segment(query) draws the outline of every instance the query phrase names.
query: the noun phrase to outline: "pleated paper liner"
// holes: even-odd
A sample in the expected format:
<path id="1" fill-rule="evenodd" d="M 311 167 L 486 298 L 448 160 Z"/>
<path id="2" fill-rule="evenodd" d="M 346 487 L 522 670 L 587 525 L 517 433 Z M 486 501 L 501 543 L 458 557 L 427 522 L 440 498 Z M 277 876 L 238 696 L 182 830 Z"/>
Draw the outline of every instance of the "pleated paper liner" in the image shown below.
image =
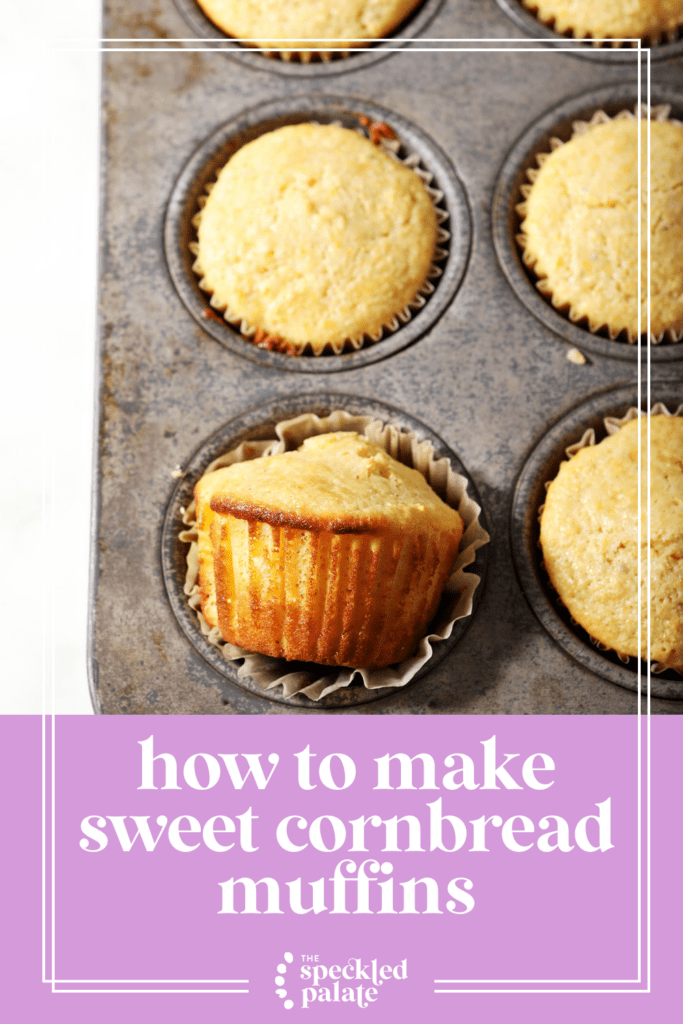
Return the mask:
<path id="1" fill-rule="evenodd" d="M 628 343 L 625 333 L 612 340 L 607 329 L 591 331 L 586 321 L 572 322 L 566 310 L 557 309 L 537 288 L 538 278 L 522 259 L 522 248 L 518 240 L 530 178 L 538 168 L 537 156 L 543 162 L 557 145 L 569 141 L 578 122 L 588 124 L 598 111 L 599 117 L 630 116 L 638 99 L 637 84 L 633 82 L 618 82 L 570 98 L 550 109 L 526 128 L 508 153 L 501 167 L 494 190 L 492 209 L 493 238 L 498 260 L 511 288 L 530 313 L 557 336 L 574 348 L 597 356 L 634 362 L 643 357 L 647 347 Z M 683 119 L 683 94 L 659 85 L 652 87 L 651 97 L 656 116 L 666 116 L 664 108 L 670 107 L 671 113 L 668 119 Z M 683 346 L 672 339 L 677 335 L 665 334 L 659 343 L 647 346 L 648 357 L 653 364 L 673 363 L 683 359 Z"/>
<path id="2" fill-rule="evenodd" d="M 608 38 L 596 39 L 589 36 L 582 38 L 577 37 L 570 29 L 561 34 L 555 30 L 554 20 L 541 21 L 535 12 L 533 3 L 525 3 L 521 0 L 497 0 L 498 5 L 506 15 L 529 35 L 543 41 L 552 46 L 562 47 L 564 50 L 582 57 L 609 63 L 628 63 L 636 65 L 638 40 L 628 41 Z M 680 28 L 662 31 L 641 39 L 641 47 L 650 49 L 652 62 L 668 60 L 683 54 L 683 32 Z"/>
<path id="3" fill-rule="evenodd" d="M 544 566 L 539 538 L 539 520 L 547 486 L 557 475 L 561 464 L 587 444 L 600 441 L 637 414 L 638 393 L 636 387 L 628 386 L 605 391 L 590 397 L 558 420 L 539 440 L 529 454 L 516 485 L 511 514 L 511 544 L 514 564 L 522 591 L 544 629 L 565 652 L 597 675 L 628 690 L 637 691 L 639 672 L 643 694 L 646 686 L 646 663 L 636 658 L 623 656 L 599 643 L 581 626 L 576 623 L 552 586 Z M 652 408 L 652 414 L 683 415 L 683 383 L 662 381 L 653 386 L 653 396 L 657 401 Z M 652 665 L 651 696 L 660 698 L 683 699 L 683 677 L 673 669 Z"/>
<path id="4" fill-rule="evenodd" d="M 269 367 L 304 373 L 336 372 L 363 366 L 396 353 L 416 341 L 436 323 L 455 296 L 465 272 L 469 256 L 471 237 L 469 206 L 465 191 L 447 155 L 416 125 L 387 108 L 354 97 L 298 96 L 272 101 L 246 111 L 214 132 L 190 158 L 174 187 L 167 210 L 164 234 L 166 257 L 171 277 L 182 301 L 203 330 L 233 352 Z M 438 234 L 431 270 L 412 301 L 394 312 L 380 332 L 348 339 L 343 345 L 328 345 L 324 354 L 295 356 L 279 350 L 279 341 L 232 315 L 229 310 L 220 311 L 210 305 L 211 296 L 200 288 L 200 278 L 194 269 L 197 238 L 196 225 L 203 201 L 221 169 L 241 146 L 276 128 L 303 123 L 337 124 L 364 134 L 373 130 L 390 155 L 412 168 L 424 182 L 437 214 Z M 396 138 L 388 138 L 382 133 L 386 124 Z"/>
<path id="5" fill-rule="evenodd" d="M 634 345 L 638 339 L 638 333 L 624 328 L 616 328 L 606 325 L 602 319 L 595 320 L 557 301 L 547 280 L 536 273 L 536 260 L 526 252 L 526 236 L 524 232 L 524 222 L 526 214 L 526 201 L 542 167 L 550 153 L 566 144 L 554 135 L 550 140 L 550 150 L 535 154 L 537 168 L 528 168 L 526 172 L 530 184 L 522 185 L 520 190 L 525 200 L 514 208 L 520 218 L 520 232 L 515 238 L 521 250 L 523 262 L 535 275 L 537 289 L 556 309 L 567 316 L 571 322 L 585 327 L 593 334 L 606 334 L 613 341 L 625 341 Z M 608 123 L 613 120 L 637 120 L 638 107 L 633 111 L 624 108 L 612 117 L 603 110 L 597 110 L 589 121 L 578 120 L 573 123 L 571 139 L 587 133 L 594 126 Z M 683 123 L 670 117 L 671 107 L 666 104 L 649 108 L 641 106 L 641 117 L 660 122 L 668 121 L 679 126 Z M 657 334 L 649 334 L 649 340 L 652 345 L 658 345 L 663 342 L 678 343 L 683 339 L 683 327 L 677 329 L 669 328 Z M 680 176 L 683 183 L 683 168 Z"/>
<path id="6" fill-rule="evenodd" d="M 283 342 L 283 347 L 274 349 L 293 357 L 308 356 L 340 355 L 344 352 L 357 351 L 368 345 L 377 343 L 411 321 L 415 313 L 422 309 L 435 290 L 435 281 L 442 276 L 444 263 L 449 254 L 450 233 L 443 225 L 448 221 L 449 213 L 443 204 L 444 193 L 431 185 L 434 179 L 433 173 L 421 166 L 419 154 L 411 152 L 406 154 L 399 139 L 378 135 L 376 144 L 380 145 L 385 152 L 412 170 L 422 181 L 434 207 L 437 223 L 436 245 L 426 277 L 411 300 L 402 308 L 398 310 L 378 330 L 353 335 L 340 342 L 328 342 L 319 352 L 315 352 L 309 343 Z M 236 328 L 244 339 L 260 347 L 268 347 L 270 336 L 215 299 L 203 278 L 201 266 L 197 258 L 192 268 L 199 279 L 199 287 L 206 291 L 209 304 L 231 325 Z M 198 203 L 200 210 L 192 219 L 192 224 L 195 229 L 199 228 L 206 196 L 200 196 Z M 373 126 L 358 128 L 359 134 L 369 138 Z M 189 247 L 194 256 L 198 256 L 198 243 L 192 240 Z M 215 182 L 205 185 L 205 193 L 210 193 Z M 341 121 L 335 120 L 329 123 L 342 127 Z"/>
<path id="7" fill-rule="evenodd" d="M 255 42 L 237 39 L 216 25 L 195 0 L 175 0 L 175 4 L 182 17 L 199 38 L 218 47 L 229 56 L 250 67 L 290 77 L 321 77 L 363 68 L 389 55 L 394 50 L 408 43 L 422 33 L 442 6 L 445 0 L 419 0 L 410 12 L 381 39 L 367 39 L 342 50 L 333 44 L 313 50 L 302 39 L 300 48 L 296 49 L 296 41 L 287 41 L 287 46 L 278 47 L 276 39 L 266 46 L 267 40 L 262 40 L 262 46 Z"/>
<path id="8" fill-rule="evenodd" d="M 474 561 L 478 549 L 489 541 L 488 535 L 480 521 L 480 507 L 467 492 L 468 480 L 453 470 L 446 458 L 435 459 L 432 444 L 414 434 L 369 416 L 353 415 L 339 409 L 323 419 L 314 414 L 305 414 L 277 423 L 271 440 L 246 441 L 207 465 L 204 473 L 247 459 L 264 457 L 300 447 L 306 437 L 342 430 L 355 431 L 382 447 L 391 455 L 421 472 L 436 492 L 462 515 L 465 528 L 456 563 L 444 589 L 439 609 L 428 634 L 420 640 L 416 652 L 400 664 L 381 669 L 317 667 L 310 665 L 292 671 L 292 665 L 285 660 L 251 652 L 223 641 L 218 628 L 210 629 L 201 612 L 198 582 L 198 553 L 193 501 L 182 513 L 184 529 L 178 534 L 181 541 L 189 545 L 184 590 L 189 606 L 195 614 L 197 627 L 208 643 L 222 652 L 224 658 L 240 665 L 237 675 L 249 677 L 264 691 L 279 687 L 286 698 L 300 694 L 317 701 L 349 685 L 357 677 L 368 690 L 406 686 L 432 657 L 433 646 L 450 637 L 455 622 L 472 614 L 475 592 L 480 583 L 480 577 L 464 570 Z"/>

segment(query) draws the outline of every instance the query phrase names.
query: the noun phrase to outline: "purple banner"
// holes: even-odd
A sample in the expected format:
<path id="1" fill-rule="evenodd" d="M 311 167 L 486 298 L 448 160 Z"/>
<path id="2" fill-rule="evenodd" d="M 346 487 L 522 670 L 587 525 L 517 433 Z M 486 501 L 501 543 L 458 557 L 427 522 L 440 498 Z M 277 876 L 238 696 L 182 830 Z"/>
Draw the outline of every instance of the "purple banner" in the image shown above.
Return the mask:
<path id="1" fill-rule="evenodd" d="M 41 837 L 41 719 L 4 718 L 5 798 L 3 854 L 11 927 L 4 926 L 5 1003 L 15 1007 L 12 1020 L 73 1021 L 147 1018 L 152 1008 L 174 1022 L 192 1012 L 254 1022 L 367 1012 L 377 1020 L 411 1021 L 424 1012 L 435 1020 L 498 1018 L 503 1000 L 506 1019 L 573 1019 L 578 1009 L 591 1020 L 603 1019 L 608 1004 L 624 1021 L 671 1017 L 674 1004 L 674 954 L 681 893 L 675 884 L 682 825 L 673 805 L 678 719 L 652 720 L 652 928 L 649 901 L 648 721 L 635 718 L 385 718 L 329 717 L 304 718 L 59 718 L 45 723 L 45 844 Z M 45 894 L 40 884 L 44 845 Z"/>

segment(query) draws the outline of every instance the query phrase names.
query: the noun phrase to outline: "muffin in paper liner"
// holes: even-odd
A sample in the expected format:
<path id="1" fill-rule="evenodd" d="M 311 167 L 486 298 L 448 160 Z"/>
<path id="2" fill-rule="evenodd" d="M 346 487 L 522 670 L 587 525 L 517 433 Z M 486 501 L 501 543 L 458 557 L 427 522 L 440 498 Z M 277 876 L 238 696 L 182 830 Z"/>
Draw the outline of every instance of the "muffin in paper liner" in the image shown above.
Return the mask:
<path id="1" fill-rule="evenodd" d="M 247 47 L 257 47 L 267 57 L 305 64 L 318 60 L 327 63 L 335 59 L 348 57 L 353 50 L 368 46 L 397 29 L 421 4 L 423 0 L 385 0 L 368 4 L 366 0 L 347 0 L 343 3 L 321 4 L 319 0 L 261 0 L 255 4 L 253 0 L 197 0 L 198 5 L 206 16 L 221 30 Z M 273 34 L 263 39 L 261 34 L 266 30 Z M 286 49 L 277 44 L 288 43 Z"/>
<path id="2" fill-rule="evenodd" d="M 549 275 L 558 273 L 557 269 L 539 266 L 539 255 L 531 251 L 529 239 L 525 225 L 529 211 L 528 202 L 542 169 L 551 155 L 568 144 L 553 136 L 550 141 L 550 151 L 536 154 L 537 167 L 526 170 L 530 183 L 520 186 L 524 201 L 514 208 L 520 218 L 520 232 L 515 238 L 522 251 L 523 262 L 537 277 L 536 287 L 553 306 L 567 315 L 570 321 L 585 327 L 594 335 L 605 330 L 610 340 L 618 340 L 623 336 L 631 345 L 638 341 L 637 329 L 622 325 L 629 314 L 617 309 L 616 317 L 623 322 L 610 324 L 607 308 L 623 301 L 625 274 L 629 269 L 633 277 L 633 294 L 637 287 L 637 260 L 631 257 L 631 247 L 627 238 L 618 234 L 618 225 L 603 233 L 614 253 L 621 242 L 624 249 L 619 257 L 624 273 L 609 274 L 610 268 L 601 266 L 598 253 L 590 250 L 590 233 L 593 229 L 592 213 L 588 220 L 585 248 L 563 254 L 553 250 L 546 253 L 546 260 L 554 260 L 560 270 L 572 270 L 569 284 L 560 277 L 554 287 L 549 279 Z M 670 247 L 652 261 L 652 275 L 651 318 L 661 330 L 653 330 L 649 336 L 650 344 L 677 343 L 683 339 L 683 307 L 677 309 L 676 302 L 680 306 L 680 294 L 673 291 L 672 278 L 679 274 L 683 293 L 683 242 L 674 236 L 682 234 L 673 210 L 668 210 L 667 215 L 672 221 L 673 233 L 667 230 L 669 225 L 652 210 L 652 228 Z M 574 280 L 587 264 L 591 266 L 587 276 L 593 281 L 609 278 L 615 284 L 602 302 L 603 313 L 599 311 L 600 297 L 587 309 L 586 297 L 592 292 L 586 289 L 572 299 L 558 296 L 555 290 L 576 291 Z M 589 133 L 599 126 L 626 121 L 636 122 L 638 110 L 634 113 L 625 109 L 611 117 L 602 110 L 596 111 L 590 121 L 574 121 L 570 142 Z M 641 106 L 640 116 L 658 124 L 668 124 L 680 129 L 683 141 L 683 123 L 669 117 L 670 105 L 648 107 Z M 616 204 L 605 201 L 605 211 L 595 215 L 596 244 L 601 245 L 599 216 L 613 217 Z M 647 271 L 643 265 L 642 284 L 644 304 L 647 288 Z M 683 168 L 678 183 L 670 188 L 671 194 L 678 194 L 683 181 Z M 553 241 L 557 234 L 550 224 L 543 234 Z M 656 290 L 659 286 L 663 295 L 660 305 L 665 312 L 659 313 Z M 637 247 L 637 232 L 632 230 L 633 244 Z M 643 175 L 643 195 L 648 179 Z M 656 201 L 656 189 L 653 189 L 653 205 Z M 646 322 L 644 310 L 641 323 Z M 629 232 L 627 217 L 625 231 Z M 597 284 L 591 291 L 600 290 Z M 676 259 L 680 249 L 681 259 Z"/>
<path id="3" fill-rule="evenodd" d="M 250 322 L 216 298 L 204 276 L 204 271 L 200 263 L 198 242 L 190 241 L 189 248 L 197 258 L 192 268 L 199 278 L 199 285 L 209 296 L 210 309 L 204 314 L 224 320 L 238 331 L 245 340 L 267 350 L 281 352 L 294 357 L 311 355 L 317 358 L 328 353 L 339 355 L 346 351 L 356 351 L 368 344 L 377 343 L 409 322 L 415 313 L 422 309 L 435 290 L 435 281 L 444 273 L 441 265 L 450 253 L 446 247 L 452 235 L 443 225 L 450 216 L 443 204 L 444 192 L 432 186 L 433 174 L 420 165 L 420 157 L 413 152 L 401 153 L 402 143 L 395 135 L 391 126 L 381 122 L 371 122 L 364 115 L 358 115 L 360 125 L 356 133 L 380 146 L 383 152 L 415 173 L 420 180 L 431 202 L 435 218 L 435 239 L 424 277 L 409 300 L 391 312 L 380 326 L 372 330 L 352 333 L 347 337 L 315 342 L 286 339 Z M 203 195 L 198 199 L 199 211 L 192 219 L 192 224 L 198 232 L 201 222 L 203 209 L 208 197 Z M 330 126 L 343 127 L 339 121 L 331 121 Z M 213 182 L 205 187 L 209 194 L 214 187 Z M 319 125 L 315 120 L 307 123 Z"/>
<path id="4" fill-rule="evenodd" d="M 532 0 L 521 0 L 522 5 L 536 15 L 540 22 L 561 36 L 568 36 L 581 40 L 590 40 L 594 47 L 608 46 L 618 48 L 625 46 L 636 46 L 638 37 L 649 47 L 668 42 L 674 42 L 680 38 L 683 27 L 683 0 L 668 0 L 665 4 L 653 2 L 647 0 L 609 0 Z"/>
<path id="5" fill-rule="evenodd" d="M 421 441 L 413 434 L 368 416 L 354 416 L 338 410 L 322 419 L 314 414 L 305 414 L 276 424 L 274 439 L 269 441 L 246 441 L 208 465 L 204 473 L 248 459 L 265 457 L 298 448 L 307 437 L 339 431 L 354 431 L 381 447 L 397 460 L 420 471 L 441 499 L 458 511 L 464 522 L 464 531 L 455 564 L 443 591 L 440 604 L 428 635 L 421 638 L 415 655 L 398 664 L 379 669 L 345 668 L 335 670 L 329 666 L 296 663 L 251 652 L 223 641 L 218 628 L 210 629 L 201 612 L 198 579 L 198 549 L 194 502 L 182 513 L 185 529 L 178 535 L 181 541 L 190 545 L 187 557 L 187 571 L 184 589 L 189 605 L 197 615 L 198 626 L 208 642 L 220 649 L 228 661 L 243 661 L 237 675 L 251 677 L 263 691 L 281 685 L 285 698 L 299 692 L 315 701 L 351 683 L 357 673 L 367 689 L 405 686 L 430 659 L 433 644 L 448 638 L 456 621 L 471 614 L 479 577 L 464 570 L 474 560 L 477 549 L 488 542 L 489 536 L 479 522 L 480 507 L 467 495 L 467 480 L 452 469 L 447 458 L 435 459 L 430 441 Z"/>
<path id="6" fill-rule="evenodd" d="M 644 414 L 634 407 L 630 407 L 622 417 L 608 416 L 603 420 L 607 437 L 616 435 L 623 426 L 635 419 L 641 418 Z M 583 624 L 570 615 L 570 621 L 576 627 L 583 629 L 593 645 L 603 652 L 613 651 L 624 665 L 628 665 L 635 656 L 624 653 L 604 643 L 592 635 Z M 588 428 L 580 439 L 565 449 L 567 460 L 571 460 L 584 448 L 596 445 L 596 437 L 594 428 Z M 683 417 L 683 403 L 672 412 L 664 403 L 659 402 L 652 406 L 650 416 Z M 652 660 L 651 671 L 656 675 L 668 670 L 683 676 L 683 665 L 679 667 Z M 541 564 L 548 576 L 550 585 L 557 597 L 558 604 L 566 604 L 554 585 L 544 561 L 542 559 Z M 538 519 L 540 524 L 545 507 L 545 503 L 538 508 Z M 543 559 L 543 547 L 539 538 L 537 543 Z M 544 484 L 546 491 L 553 481 L 548 479 Z"/>

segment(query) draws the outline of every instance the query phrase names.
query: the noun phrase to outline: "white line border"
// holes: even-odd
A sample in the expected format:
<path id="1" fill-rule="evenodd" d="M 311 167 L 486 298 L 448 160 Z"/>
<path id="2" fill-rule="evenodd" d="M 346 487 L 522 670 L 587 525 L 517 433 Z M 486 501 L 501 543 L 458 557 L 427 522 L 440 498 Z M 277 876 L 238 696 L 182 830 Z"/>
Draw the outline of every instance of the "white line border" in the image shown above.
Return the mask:
<path id="1" fill-rule="evenodd" d="M 55 697 L 55 646 L 54 613 L 55 601 L 54 586 L 55 574 L 52 560 L 50 588 L 43 591 L 50 594 L 49 616 L 52 642 L 50 664 L 52 714 L 46 714 L 46 681 L 47 667 L 45 653 L 43 657 L 42 720 L 41 738 L 42 752 L 42 934 L 42 982 L 51 984 L 53 994 L 69 993 L 98 994 L 166 994 L 179 993 L 248 994 L 248 989 L 235 990 L 221 989 L 120 989 L 73 989 L 55 988 L 59 985 L 81 983 L 76 979 L 60 980 L 55 978 L 56 941 L 55 888 L 55 854 L 56 850 L 55 831 L 55 802 L 56 792 L 55 769 L 56 752 Z M 634 988 L 624 989 L 545 989 L 541 988 L 529 989 L 465 989 L 460 987 L 453 989 L 435 989 L 433 994 L 486 994 L 497 993 L 506 994 L 519 993 L 524 994 L 615 993 L 650 993 L 651 965 L 651 873 L 650 866 L 651 844 L 651 809 L 650 805 L 651 787 L 650 773 L 651 761 L 650 737 L 651 733 L 651 667 L 647 659 L 646 672 L 646 692 L 647 782 L 646 786 L 647 800 L 646 833 L 647 861 L 647 969 L 647 987 L 643 989 Z M 139 46 L 124 47 L 107 45 L 120 42 L 149 43 L 155 40 L 101 39 L 96 43 L 76 47 L 55 45 L 69 40 L 57 39 L 53 41 L 50 63 L 53 82 L 56 74 L 55 57 L 56 52 L 158 52 L 167 53 L 206 52 L 232 50 L 235 43 L 250 43 L 249 39 L 226 39 L 226 47 L 221 46 L 222 40 L 207 40 L 205 45 L 194 47 L 169 47 L 168 43 L 198 42 L 195 36 L 191 39 L 166 39 L 158 41 L 163 45 L 147 47 Z M 538 53 L 563 52 L 575 53 L 587 47 L 579 45 L 548 46 L 546 40 L 539 40 L 536 46 L 517 45 L 527 40 L 516 39 L 489 39 L 473 38 L 464 40 L 440 39 L 420 37 L 421 42 L 435 43 L 480 42 L 507 43 L 511 46 L 472 47 L 463 45 L 450 47 L 441 45 L 425 47 L 411 45 L 412 39 L 405 39 L 407 46 L 383 47 L 381 53 L 444 52 L 450 53 L 465 52 L 485 53 L 510 52 Z M 637 938 L 638 978 L 632 984 L 640 984 L 642 979 L 642 789 L 641 683 L 642 673 L 639 659 L 638 671 L 637 714 L 638 737 L 637 847 L 638 875 L 638 909 Z M 46 829 L 46 763 L 45 740 L 46 717 L 51 718 L 51 818 L 50 822 L 51 842 L 51 951 L 51 978 L 46 977 L 46 855 L 45 851 Z M 651 94 L 651 50 L 643 47 L 640 39 L 625 38 L 618 41 L 638 44 L 632 50 L 637 67 L 637 84 L 639 112 L 641 104 L 642 54 L 646 53 L 647 105 L 649 111 Z M 648 116 L 646 120 L 647 154 L 647 182 L 648 186 L 647 207 L 647 238 L 646 242 L 647 256 L 647 336 L 649 340 L 650 320 L 650 198 L 649 193 L 650 171 L 650 121 Z M 647 600 L 646 625 L 648 650 L 650 641 L 650 553 L 648 547 L 646 574 L 646 596 Z M 45 460 L 43 460 L 43 544 L 50 530 L 45 526 L 53 521 L 53 515 L 46 516 L 46 481 Z M 647 470 L 646 477 L 647 499 L 647 531 L 650 532 L 650 498 L 649 481 L 650 425 L 648 417 L 647 430 Z M 638 316 L 641 316 L 641 261 L 640 256 L 641 234 L 641 218 L 639 214 L 638 221 L 638 264 L 637 268 L 638 290 Z M 641 188 L 641 139 L 642 117 L 638 117 L 638 208 L 640 212 L 642 199 Z M 651 353 L 647 341 L 646 406 L 648 415 L 651 407 Z M 642 336 L 639 329 L 638 346 L 637 381 L 639 408 L 642 398 L 642 370 L 641 366 Z M 158 979 L 159 983 L 174 984 L 241 984 L 241 981 L 203 981 L 199 979 L 174 982 L 169 979 Z M 154 979 L 123 979 L 119 981 L 107 979 L 100 984 L 155 984 Z M 641 632 L 641 561 L 639 557 L 638 564 L 638 636 Z M 527 984 L 536 982 L 522 979 L 518 982 L 507 980 L 481 979 L 474 984 Z M 640 509 L 642 459 L 639 431 L 638 438 L 638 506 Z M 610 981 L 600 979 L 593 982 L 582 978 L 575 984 L 604 984 Z M 54 453 L 50 448 L 51 460 L 51 484 L 54 484 Z M 305 48 L 297 46 L 297 52 L 319 52 L 317 47 Z M 249 52 L 263 52 L 272 48 L 249 46 Z M 460 980 L 446 981 L 436 980 L 433 984 L 461 984 Z M 638 517 L 638 546 L 641 551 L 641 521 Z M 95 979 L 84 979 L 82 983 L 86 985 L 99 984 Z M 53 138 L 50 147 L 50 156 L 54 159 L 55 147 Z M 394 38 L 373 40 L 377 42 L 397 42 Z M 629 984 L 629 979 L 615 980 L 615 984 Z M 554 984 L 552 980 L 539 980 L 539 984 Z M 349 42 L 361 42 L 367 45 L 367 40 L 349 40 Z M 54 501 L 54 486 L 51 486 L 52 504 Z M 329 39 L 319 39 L 315 42 L 329 42 Z M 465 980 L 462 984 L 471 984 L 474 980 Z M 280 42 L 296 41 L 283 38 Z M 565 980 L 556 984 L 566 984 Z M 45 420 L 45 408 L 42 416 Z"/>

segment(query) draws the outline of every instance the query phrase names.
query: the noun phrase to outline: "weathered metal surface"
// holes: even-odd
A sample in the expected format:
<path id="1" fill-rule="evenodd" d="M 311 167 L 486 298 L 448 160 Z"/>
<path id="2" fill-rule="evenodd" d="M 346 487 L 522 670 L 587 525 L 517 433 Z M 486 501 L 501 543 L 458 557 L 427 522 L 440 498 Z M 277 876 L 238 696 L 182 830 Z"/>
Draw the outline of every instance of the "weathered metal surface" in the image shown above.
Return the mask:
<path id="1" fill-rule="evenodd" d="M 516 578 L 509 543 L 510 508 L 515 483 L 532 447 L 554 422 L 586 399 L 609 388 L 635 384 L 637 363 L 596 353 L 582 367 L 566 361 L 567 343 L 521 305 L 501 271 L 493 244 L 491 218 L 493 190 L 507 153 L 523 132 L 549 109 L 580 93 L 635 78 L 635 67 L 587 60 L 542 46 L 536 52 L 419 52 L 409 46 L 366 66 L 353 54 L 334 78 L 278 75 L 243 66 L 219 52 L 194 52 L 194 43 L 173 43 L 189 33 L 171 1 L 140 0 L 136 5 L 108 0 L 104 29 L 109 38 L 167 40 L 167 52 L 151 52 L 147 42 L 134 51 L 103 54 L 104 142 L 101 285 L 101 382 L 91 628 L 91 679 L 96 710 L 111 714 L 316 714 L 309 709 L 285 706 L 234 687 L 201 658 L 178 626 L 164 589 L 159 549 L 163 516 L 176 482 L 171 473 L 223 424 L 248 410 L 296 391 L 316 396 L 331 389 L 328 374 L 293 374 L 255 364 L 221 345 L 189 315 L 169 277 L 163 253 L 163 224 L 169 197 L 185 163 L 214 131 L 249 108 L 281 98 L 333 93 L 383 105 L 415 125 L 448 155 L 466 192 L 472 219 L 472 251 L 463 283 L 443 315 L 418 341 L 381 361 L 334 374 L 334 390 L 362 398 L 379 398 L 427 424 L 457 454 L 473 479 L 489 517 L 492 535 L 488 584 L 472 626 L 438 666 L 404 690 L 366 705 L 336 709 L 335 714 L 636 714 L 637 697 L 574 661 L 547 633 L 528 606 Z M 427 30 L 434 37 L 519 38 L 523 35 L 492 0 L 463 0 L 442 6 Z M 653 85 L 680 89 L 680 61 L 655 65 Z M 680 361 L 652 367 L 654 378 L 683 380 L 683 366 Z M 680 702 L 653 698 L 654 713 L 680 714 Z"/>

